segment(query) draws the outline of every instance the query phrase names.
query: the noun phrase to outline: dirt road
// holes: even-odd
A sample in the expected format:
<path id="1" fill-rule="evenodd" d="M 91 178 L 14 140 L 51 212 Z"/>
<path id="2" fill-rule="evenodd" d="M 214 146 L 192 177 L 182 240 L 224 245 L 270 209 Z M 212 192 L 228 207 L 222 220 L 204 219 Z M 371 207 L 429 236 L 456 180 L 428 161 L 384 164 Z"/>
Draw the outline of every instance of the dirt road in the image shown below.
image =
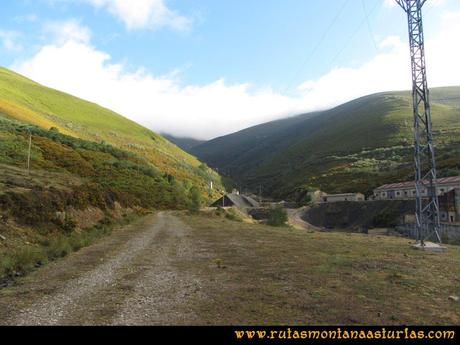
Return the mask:
<path id="1" fill-rule="evenodd" d="M 185 296 L 199 294 L 201 281 L 183 272 L 179 274 L 171 262 L 192 254 L 185 235 L 187 226 L 172 213 L 162 212 L 131 225 L 128 229 L 117 231 L 110 237 L 65 259 L 36 272 L 23 280 L 15 287 L 1 291 L 0 298 L 0 324 L 27 325 L 137 324 L 189 324 L 194 322 L 195 315 L 187 306 Z"/>
<path id="2" fill-rule="evenodd" d="M 288 216 L 288 221 L 289 225 L 299 230 L 321 230 L 321 228 L 315 226 L 309 223 L 302 219 L 302 216 L 308 211 L 309 207 L 300 207 L 302 208 L 294 209 L 289 209 L 287 210 Z"/>
<path id="3" fill-rule="evenodd" d="M 460 324 L 460 305 L 448 296 L 459 296 L 460 275 L 458 269 L 460 262 L 460 246 L 449 246 L 447 253 L 433 255 L 413 250 L 406 239 L 389 236 L 371 236 L 360 234 L 308 231 L 231 221 L 217 215 L 162 212 L 144 218 L 101 239 L 91 246 L 42 268 L 19 280 L 14 286 L 0 290 L 0 325 L 253 325 L 269 325 L 380 324 L 384 325 L 423 324 Z"/>

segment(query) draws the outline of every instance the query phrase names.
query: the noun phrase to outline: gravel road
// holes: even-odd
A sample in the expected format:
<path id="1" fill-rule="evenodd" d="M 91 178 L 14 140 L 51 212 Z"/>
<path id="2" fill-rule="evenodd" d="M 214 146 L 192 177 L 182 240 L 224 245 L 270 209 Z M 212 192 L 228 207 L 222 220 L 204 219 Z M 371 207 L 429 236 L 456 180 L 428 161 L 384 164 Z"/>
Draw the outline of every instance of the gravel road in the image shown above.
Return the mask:
<path id="1" fill-rule="evenodd" d="M 294 209 L 289 209 L 287 210 L 288 216 L 288 223 L 293 227 L 299 230 L 321 230 L 321 228 L 315 226 L 309 223 L 302 219 L 302 216 L 308 211 L 309 207 L 300 207 L 302 208 Z"/>
<path id="2" fill-rule="evenodd" d="M 194 323 L 196 318 L 191 307 L 187 306 L 187 297 L 200 298 L 200 280 L 189 273 L 175 269 L 174 261 L 192 254 L 192 249 L 187 240 L 186 232 L 190 229 L 171 212 L 160 212 L 128 227 L 114 232 L 110 238 L 106 238 L 87 248 L 30 275 L 13 287 L 5 290 L 0 294 L 0 325 L 104 325 L 119 324 L 124 325 L 187 324 Z"/>

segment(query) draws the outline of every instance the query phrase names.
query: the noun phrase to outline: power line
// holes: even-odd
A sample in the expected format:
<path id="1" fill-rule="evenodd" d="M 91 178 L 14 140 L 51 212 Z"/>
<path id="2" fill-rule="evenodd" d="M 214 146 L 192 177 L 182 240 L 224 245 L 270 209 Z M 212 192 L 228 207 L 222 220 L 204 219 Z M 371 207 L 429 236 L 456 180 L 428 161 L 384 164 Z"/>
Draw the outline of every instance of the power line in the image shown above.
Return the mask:
<path id="1" fill-rule="evenodd" d="M 320 37 L 316 44 L 313 48 L 310 53 L 307 57 L 303 62 L 293 77 L 287 85 L 286 88 L 283 93 L 285 93 L 290 89 L 292 85 L 297 79 L 299 74 L 302 70 L 305 65 L 309 62 L 324 41 L 327 36 L 335 24 L 349 2 L 349 0 L 344 0 L 341 6 L 331 22 L 330 23 L 326 29 Z"/>
<path id="2" fill-rule="evenodd" d="M 367 9 L 364 0 L 361 0 L 362 8 L 363 6 L 363 11 L 366 17 L 367 24 L 369 32 L 370 35 L 375 48 L 378 52 L 378 46 L 375 39 L 370 21 L 369 14 L 367 13 Z"/>
<path id="3" fill-rule="evenodd" d="M 330 65 L 332 65 L 342 53 L 345 50 L 356 35 L 361 29 L 368 19 L 368 15 L 369 17 L 376 9 L 380 3 L 380 0 L 377 0 L 371 10 L 360 23 L 355 30 L 349 37 L 346 42 L 330 62 Z"/>

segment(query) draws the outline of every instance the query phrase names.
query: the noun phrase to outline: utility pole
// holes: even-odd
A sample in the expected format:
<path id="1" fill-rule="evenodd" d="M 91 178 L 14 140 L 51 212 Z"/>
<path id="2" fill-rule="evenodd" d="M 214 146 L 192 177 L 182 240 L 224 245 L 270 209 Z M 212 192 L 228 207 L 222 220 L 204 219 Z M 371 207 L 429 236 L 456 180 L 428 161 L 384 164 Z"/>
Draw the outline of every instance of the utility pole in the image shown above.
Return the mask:
<path id="1" fill-rule="evenodd" d="M 414 122 L 414 146 L 416 205 L 416 228 L 420 245 L 425 247 L 425 240 L 434 234 L 437 240 L 441 244 L 439 232 L 440 227 L 439 206 L 437 191 L 437 183 L 435 153 L 433 141 L 431 112 L 428 86 L 427 82 L 425 52 L 424 37 L 422 17 L 422 8 L 426 0 L 396 0 L 406 13 L 408 18 L 409 37 L 412 75 L 413 114 Z"/>
<path id="2" fill-rule="evenodd" d="M 32 134 L 30 130 L 29 131 L 29 141 L 28 150 L 27 167 L 27 174 L 30 175 L 30 166 L 31 154 L 32 138 Z"/>

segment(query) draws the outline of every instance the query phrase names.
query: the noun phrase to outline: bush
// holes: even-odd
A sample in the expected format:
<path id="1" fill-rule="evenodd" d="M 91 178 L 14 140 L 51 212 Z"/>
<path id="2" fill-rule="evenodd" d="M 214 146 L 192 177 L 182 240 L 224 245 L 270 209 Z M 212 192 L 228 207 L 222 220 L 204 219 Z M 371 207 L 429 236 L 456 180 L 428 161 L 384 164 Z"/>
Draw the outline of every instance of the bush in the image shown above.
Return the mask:
<path id="1" fill-rule="evenodd" d="M 215 215 L 221 217 L 225 215 L 226 213 L 226 211 L 220 206 L 219 205 L 215 211 Z"/>
<path id="2" fill-rule="evenodd" d="M 13 273 L 15 269 L 15 263 L 13 257 L 7 256 L 0 259 L 0 276 L 6 274 L 8 274 L 6 275 Z"/>
<path id="3" fill-rule="evenodd" d="M 194 186 L 193 186 L 190 191 L 190 202 L 189 209 L 194 212 L 196 212 L 200 210 L 202 203 L 202 197 L 200 192 L 199 189 Z"/>
<path id="4" fill-rule="evenodd" d="M 9 256 L 3 257 L 0 263 L 1 270 L 3 274 L 13 274 L 14 272 L 18 272 L 25 273 L 32 270 L 36 264 L 44 264 L 47 260 L 45 253 L 41 249 L 27 246 L 27 247 L 22 248 L 15 251 Z"/>
<path id="5" fill-rule="evenodd" d="M 50 243 L 50 245 L 47 249 L 47 253 L 48 257 L 52 260 L 64 257 L 68 255 L 68 254 L 72 252 L 72 248 L 67 237 L 60 237 L 60 238 Z"/>
<path id="6" fill-rule="evenodd" d="M 312 198 L 308 191 L 306 191 L 306 192 L 302 197 L 299 202 L 299 204 L 303 205 L 305 206 L 310 204 L 312 200 Z"/>
<path id="7" fill-rule="evenodd" d="M 288 219 L 287 213 L 285 209 L 279 207 L 270 211 L 269 216 L 267 223 L 268 225 L 277 227 L 284 226 L 285 226 Z"/>
<path id="8" fill-rule="evenodd" d="M 226 212 L 225 217 L 227 219 L 233 221 L 242 222 L 243 220 L 240 216 L 235 209 L 231 208 Z M 225 213 L 225 210 L 224 211 Z"/>

